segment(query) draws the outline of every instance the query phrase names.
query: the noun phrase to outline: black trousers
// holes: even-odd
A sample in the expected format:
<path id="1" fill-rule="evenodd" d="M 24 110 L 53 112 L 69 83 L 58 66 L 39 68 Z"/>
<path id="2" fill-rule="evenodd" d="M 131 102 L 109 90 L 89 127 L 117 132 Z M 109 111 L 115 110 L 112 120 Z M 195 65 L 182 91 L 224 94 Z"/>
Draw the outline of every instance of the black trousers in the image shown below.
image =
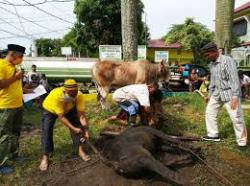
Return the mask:
<path id="1" fill-rule="evenodd" d="M 57 115 L 51 113 L 45 110 L 44 109 L 42 113 L 41 130 L 41 142 L 43 154 L 47 154 L 47 155 L 52 152 L 53 152 L 54 148 L 53 137 L 53 131 L 54 127 L 57 117 Z M 81 124 L 79 119 L 77 115 L 77 111 L 76 108 L 75 108 L 65 115 L 65 116 L 71 123 L 73 126 L 78 127 L 80 128 Z M 73 144 L 73 148 L 76 153 L 77 151 L 77 150 L 81 142 L 80 143 L 81 136 L 80 134 L 76 134 L 72 131 L 70 130 L 71 137 Z"/>

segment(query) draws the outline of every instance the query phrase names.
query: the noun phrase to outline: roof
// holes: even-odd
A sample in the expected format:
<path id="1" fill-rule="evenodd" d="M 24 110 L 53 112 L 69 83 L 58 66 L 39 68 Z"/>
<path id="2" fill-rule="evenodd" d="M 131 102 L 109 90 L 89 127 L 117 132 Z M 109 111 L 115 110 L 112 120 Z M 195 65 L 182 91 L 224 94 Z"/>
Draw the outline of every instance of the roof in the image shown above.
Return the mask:
<path id="1" fill-rule="evenodd" d="M 234 10 L 234 13 L 238 13 L 249 8 L 250 8 L 250 2 L 249 2 L 247 3 L 246 3 L 239 7 Z"/>
<path id="2" fill-rule="evenodd" d="M 166 44 L 164 40 L 160 39 L 151 39 L 153 40 L 149 40 L 148 43 L 148 47 L 151 48 L 158 48 L 173 49 L 177 49 L 182 48 L 182 45 L 180 43 Z"/>
<path id="3" fill-rule="evenodd" d="M 240 45 L 242 46 L 250 46 L 250 41 L 246 42 L 245 42 Z"/>

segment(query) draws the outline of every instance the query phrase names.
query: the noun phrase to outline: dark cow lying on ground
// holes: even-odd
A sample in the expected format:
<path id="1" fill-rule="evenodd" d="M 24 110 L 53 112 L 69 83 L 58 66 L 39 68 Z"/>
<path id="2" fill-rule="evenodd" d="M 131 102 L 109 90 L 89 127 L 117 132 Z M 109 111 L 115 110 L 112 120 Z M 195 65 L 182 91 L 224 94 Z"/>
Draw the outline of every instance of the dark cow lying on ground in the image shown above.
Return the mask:
<path id="1" fill-rule="evenodd" d="M 110 165 L 112 165 L 115 169 L 118 172 L 125 175 L 135 175 L 136 173 L 140 173 L 146 170 L 155 172 L 160 175 L 167 180 L 173 183 L 180 185 L 185 185 L 184 181 L 182 181 L 178 174 L 174 172 L 171 168 L 171 166 L 176 165 L 185 164 L 193 162 L 191 156 L 186 149 L 190 149 L 194 151 L 198 151 L 188 144 L 184 144 L 179 140 L 169 136 L 158 130 L 148 127 L 136 127 L 134 128 L 130 128 L 123 132 L 119 135 L 114 137 L 106 137 L 100 139 L 97 144 L 102 154 Z"/>

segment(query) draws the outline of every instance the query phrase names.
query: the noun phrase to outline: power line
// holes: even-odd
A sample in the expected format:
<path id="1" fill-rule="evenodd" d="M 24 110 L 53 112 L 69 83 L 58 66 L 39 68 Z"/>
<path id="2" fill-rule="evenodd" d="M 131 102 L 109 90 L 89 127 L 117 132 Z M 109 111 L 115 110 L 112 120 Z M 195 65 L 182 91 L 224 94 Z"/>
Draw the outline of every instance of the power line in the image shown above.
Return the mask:
<path id="1" fill-rule="evenodd" d="M 72 22 L 57 16 L 49 12 L 44 10 L 39 7 L 37 7 L 37 6 L 32 4 L 26 0 L 22 0 L 25 2 L 31 6 L 32 6 L 42 12 L 44 12 L 44 13 L 56 18 L 64 22 L 70 23 L 71 24 L 75 24 Z"/>
<path id="2" fill-rule="evenodd" d="M 21 21 L 21 18 L 17 10 L 16 6 L 13 6 L 15 10 L 17 16 L 22 29 L 25 34 L 25 35 L 29 35 L 26 31 L 24 26 Z M 35 38 L 35 37 L 31 35 L 33 38 L 34 40 Z"/>
<path id="3" fill-rule="evenodd" d="M 40 19 L 42 20 L 35 20 L 34 22 L 38 23 L 41 22 L 49 22 L 47 21 L 54 22 L 58 22 L 58 20 L 44 19 Z M 8 21 L 8 23 L 11 23 L 16 24 L 20 23 L 19 21 Z M 21 20 L 21 22 L 22 23 L 30 23 L 30 21 L 27 21 Z M 0 24 L 5 24 L 7 23 L 3 21 L 2 23 L 0 20 Z M 0 19 L 4 19 L 4 20 L 6 19 L 2 18 Z"/>
<path id="4" fill-rule="evenodd" d="M 23 30 L 14 25 L 10 23 L 9 23 L 3 19 L 1 17 L 0 20 L 4 22 L 14 28 L 22 32 L 23 32 Z M 34 38 L 35 37 L 29 34 L 25 34 L 28 35 Z"/>
<path id="5" fill-rule="evenodd" d="M 63 14 L 65 14 L 64 11 L 63 11 L 54 5 L 53 4 L 53 3 L 48 4 L 51 6 L 59 12 Z"/>
<path id="6" fill-rule="evenodd" d="M 47 30 L 52 31 L 51 29 L 47 27 L 37 23 L 31 20 L 24 17 L 20 16 L 21 18 L 34 24 L 42 28 Z M 0 5 L 0 9 L 4 10 L 4 11 L 16 16 L 17 16 L 16 13 L 13 12 L 1 6 Z"/>
<path id="7" fill-rule="evenodd" d="M 1 15 L 2 19 L 11 20 L 16 20 L 16 17 L 2 17 Z M 49 18 L 46 20 L 51 20 L 51 18 L 56 19 L 50 16 L 43 16 L 43 19 L 38 19 L 38 21 L 41 20 L 45 20 L 45 18 Z M 25 17 L 28 19 L 32 19 L 35 17 Z M 69 14 L 70 13 L 66 14 L 69 15 Z M 37 21 L 36 19 L 35 21 Z M 30 21 L 29 20 L 29 22 L 30 22 Z"/>
<path id="8" fill-rule="evenodd" d="M 37 3 L 32 4 L 34 3 L 30 4 L 32 5 L 28 4 L 16 4 L 8 2 L 1 2 L 0 0 L 0 4 L 8 5 L 13 6 L 31 6 L 36 5 L 34 6 L 39 5 L 41 5 L 47 3 L 60 3 L 71 2 L 75 0 L 44 0 L 44 1 Z"/>
<path id="9" fill-rule="evenodd" d="M 22 29 L 21 29 L 13 24 L 12 23 L 8 23 L 8 22 L 1 18 L 0 19 L 1 20 L 7 24 L 22 32 L 23 32 L 29 37 L 36 38 L 30 34 L 29 34 L 25 32 L 24 27 L 21 27 L 24 29 Z M 19 19 L 20 22 L 20 20 L 20 18 L 18 13 L 16 9 L 16 7 L 14 7 L 17 15 Z M 21 23 L 20 23 L 21 25 L 22 26 L 23 26 Z M 6 2 L 8 2 L 7 0 Z"/>
<path id="10" fill-rule="evenodd" d="M 6 31 L 8 30 L 0 29 L 0 31 L 2 31 L 12 35 L 15 35 L 13 36 L 9 36 L 0 38 L 0 40 L 9 39 L 21 37 L 22 38 L 28 39 L 29 38 L 25 35 L 19 35 L 12 32 Z M 64 31 L 71 29 L 70 27 L 66 27 L 66 28 L 56 30 L 48 32 L 33 33 L 35 34 L 33 35 L 42 35 L 51 33 L 55 32 Z"/>
<path id="11" fill-rule="evenodd" d="M 49 22 L 47 21 L 54 22 L 58 22 L 58 20 L 44 19 L 40 19 L 42 20 L 34 20 L 33 22 L 39 23 L 40 22 Z M 8 21 L 8 23 L 12 23 L 15 24 L 20 23 L 19 21 Z M 30 21 L 21 20 L 21 22 L 22 23 L 30 23 Z M 0 20 L 0 24 L 5 24 L 7 23 L 3 21 L 2 23 Z M 0 18 L 3 19 L 5 20 L 5 18 Z"/>
<path id="12" fill-rule="evenodd" d="M 22 29 L 23 33 L 26 33 L 24 34 L 28 36 L 30 35 L 26 32 L 24 27 L 21 21 L 21 19 L 16 7 L 17 6 L 13 6 L 17 17 L 18 17 L 19 22 Z M 8 3 L 10 3 L 6 0 L 3 0 Z M 35 37 L 31 35 L 33 39 L 34 37 L 35 39 Z"/>
<path id="13" fill-rule="evenodd" d="M 25 35 L 19 35 L 17 34 L 4 29 L 0 29 L 0 31 L 10 34 L 17 37 L 22 37 L 27 39 L 31 39 Z"/>

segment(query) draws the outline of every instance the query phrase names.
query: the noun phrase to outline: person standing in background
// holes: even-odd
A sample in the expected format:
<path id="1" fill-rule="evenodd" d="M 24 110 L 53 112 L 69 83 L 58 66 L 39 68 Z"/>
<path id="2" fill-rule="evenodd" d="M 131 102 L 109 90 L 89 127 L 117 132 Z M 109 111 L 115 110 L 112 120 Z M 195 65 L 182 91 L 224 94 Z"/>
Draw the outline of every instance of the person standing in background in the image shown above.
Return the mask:
<path id="1" fill-rule="evenodd" d="M 25 71 L 22 67 L 21 72 L 23 73 L 22 84 L 23 88 L 27 83 L 28 85 L 28 78 L 25 74 Z"/>
<path id="2" fill-rule="evenodd" d="M 249 76 L 248 76 L 243 73 L 244 72 L 240 70 L 238 73 L 239 75 L 240 82 L 242 94 L 242 98 L 249 98 L 250 81 L 250 80 Z"/>

